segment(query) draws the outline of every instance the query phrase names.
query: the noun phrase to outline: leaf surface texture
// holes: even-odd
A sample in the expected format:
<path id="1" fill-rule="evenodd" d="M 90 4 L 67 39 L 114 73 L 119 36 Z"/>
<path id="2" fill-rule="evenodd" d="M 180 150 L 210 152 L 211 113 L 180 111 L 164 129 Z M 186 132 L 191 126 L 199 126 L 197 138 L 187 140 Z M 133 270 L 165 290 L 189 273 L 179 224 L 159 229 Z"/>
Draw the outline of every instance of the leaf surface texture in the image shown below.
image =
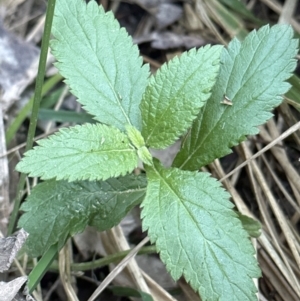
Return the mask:
<path id="1" fill-rule="evenodd" d="M 247 135 L 254 135 L 258 133 L 258 126 L 266 122 L 273 115 L 269 112 L 281 103 L 283 94 L 287 92 L 290 86 L 286 81 L 291 75 L 296 66 L 297 40 L 293 39 L 293 29 L 287 25 L 276 25 L 272 27 L 265 26 L 257 31 L 252 31 L 241 44 L 236 38 L 229 44 L 228 49 L 224 48 L 221 57 L 220 73 L 209 100 L 200 112 L 187 136 L 183 139 L 182 148 L 174 162 L 174 166 L 190 170 L 196 170 L 205 165 L 211 163 L 214 159 L 222 157 L 231 152 L 231 147 L 238 144 L 245 139 Z M 225 94 L 232 101 L 232 105 L 221 104 Z"/>
<path id="2" fill-rule="evenodd" d="M 88 180 L 104 180 L 108 178 L 120 176 L 132 171 L 137 165 L 138 158 L 136 151 L 130 143 L 126 135 L 120 132 L 117 128 L 109 127 L 105 125 L 97 124 L 85 124 L 85 125 L 62 129 L 57 133 L 46 139 L 39 140 L 37 146 L 25 153 L 24 158 L 17 164 L 16 170 L 26 173 L 33 177 L 41 177 L 43 180 L 55 178 L 58 180 L 68 179 L 70 181 L 90 179 Z"/>
<path id="3" fill-rule="evenodd" d="M 173 143 L 191 126 L 199 111 L 211 94 L 211 90 L 216 81 L 220 64 L 220 54 L 223 46 L 206 46 L 197 50 L 193 49 L 187 52 L 183 53 L 180 57 L 176 57 L 166 64 L 161 67 L 154 76 L 151 77 L 141 104 L 141 108 L 143 124 L 142 133 L 148 146 L 159 149 L 167 147 Z"/>
<path id="4" fill-rule="evenodd" d="M 126 124 L 131 124 L 141 130 L 141 115 L 139 107 L 149 76 L 149 65 L 142 66 L 142 59 L 139 55 L 138 47 L 134 44 L 124 28 L 120 28 L 119 24 L 111 12 L 106 13 L 102 7 L 97 5 L 96 1 L 91 1 L 87 4 L 81 0 L 66 1 L 62 0 L 57 0 L 54 17 L 52 31 L 55 38 L 51 43 L 52 52 L 58 62 L 56 65 L 70 87 L 73 94 L 78 97 L 78 100 L 89 113 L 95 116 L 96 120 L 118 128 L 124 130 Z"/>
<path id="5" fill-rule="evenodd" d="M 145 194 L 146 181 L 145 177 L 130 175 L 126 175 L 125 177 L 115 178 L 104 181 L 85 181 L 73 182 L 49 180 L 37 185 L 25 202 L 21 205 L 21 210 L 25 211 L 19 221 L 19 227 L 23 227 L 30 235 L 26 243 L 27 250 L 32 257 L 36 257 L 43 254 L 50 246 L 56 243 L 62 246 L 68 237 L 83 231 L 87 225 L 94 226 L 100 231 L 104 231 L 118 224 L 125 215 L 136 205 L 141 202 Z"/>
<path id="6" fill-rule="evenodd" d="M 165 170 L 157 162 L 154 168 L 147 166 L 147 173 L 148 183 L 146 196 L 142 204 L 143 229 L 148 231 L 148 235 L 153 243 L 155 242 L 162 260 L 175 280 L 183 275 L 193 288 L 198 291 L 203 301 L 251 301 L 256 300 L 256 290 L 252 278 L 260 276 L 260 272 L 254 256 L 254 251 L 247 234 L 233 209 L 233 205 L 229 200 L 230 195 L 221 187 L 219 182 L 211 177 L 208 173 L 185 171 L 174 168 Z"/>

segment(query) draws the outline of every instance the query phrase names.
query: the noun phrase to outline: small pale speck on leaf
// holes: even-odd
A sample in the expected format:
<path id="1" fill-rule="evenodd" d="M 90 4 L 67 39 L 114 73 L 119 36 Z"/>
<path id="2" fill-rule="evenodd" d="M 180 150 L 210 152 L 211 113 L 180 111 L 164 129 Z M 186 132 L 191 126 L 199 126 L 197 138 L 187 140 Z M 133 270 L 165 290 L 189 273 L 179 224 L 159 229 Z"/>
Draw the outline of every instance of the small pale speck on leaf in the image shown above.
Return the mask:
<path id="1" fill-rule="evenodd" d="M 221 100 L 221 104 L 223 104 L 227 105 L 232 106 L 233 104 L 231 100 L 232 99 L 229 99 L 225 94 L 224 97 L 222 101 Z"/>

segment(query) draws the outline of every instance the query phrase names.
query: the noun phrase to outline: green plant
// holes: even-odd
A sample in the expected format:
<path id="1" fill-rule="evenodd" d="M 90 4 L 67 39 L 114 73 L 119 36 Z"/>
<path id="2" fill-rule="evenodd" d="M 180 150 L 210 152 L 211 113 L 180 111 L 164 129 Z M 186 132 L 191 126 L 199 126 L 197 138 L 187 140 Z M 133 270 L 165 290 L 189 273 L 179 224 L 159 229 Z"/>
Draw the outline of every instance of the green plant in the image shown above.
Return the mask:
<path id="1" fill-rule="evenodd" d="M 286 81 L 296 66 L 297 40 L 293 39 L 293 30 L 287 25 L 266 26 L 249 34 L 242 43 L 235 39 L 225 49 L 221 46 L 208 46 L 183 53 L 180 58 L 176 57 L 149 78 L 149 65 L 143 65 L 138 49 L 111 13 L 107 13 L 92 0 L 87 6 L 82 0 L 68 1 L 58 0 L 53 25 L 52 51 L 57 60 L 57 66 L 75 96 L 98 123 L 82 125 L 64 129 L 46 139 L 40 140 L 38 146 L 28 152 L 17 166 L 17 170 L 46 181 L 36 186 L 21 208 L 24 212 L 18 224 L 31 234 L 27 242 L 28 252 L 33 256 L 39 256 L 56 243 L 61 247 L 69 236 L 81 231 L 89 224 L 101 231 L 116 225 L 133 206 L 141 203 L 143 226 L 174 279 L 183 275 L 204 300 L 256 300 L 256 289 L 252 279 L 261 276 L 245 224 L 249 224 L 249 219 L 244 218 L 233 210 L 234 205 L 229 201 L 230 196 L 210 174 L 197 171 L 203 166 L 231 152 L 230 148 L 244 140 L 246 136 L 256 134 L 259 126 L 272 116 L 270 111 L 282 101 L 281 95 L 288 91 L 289 85 Z M 166 168 L 150 154 L 149 148 L 164 149 L 170 145 L 183 136 L 181 148 L 170 168 Z M 130 174 L 138 165 L 138 159 L 144 163 L 145 172 L 138 176 Z"/>

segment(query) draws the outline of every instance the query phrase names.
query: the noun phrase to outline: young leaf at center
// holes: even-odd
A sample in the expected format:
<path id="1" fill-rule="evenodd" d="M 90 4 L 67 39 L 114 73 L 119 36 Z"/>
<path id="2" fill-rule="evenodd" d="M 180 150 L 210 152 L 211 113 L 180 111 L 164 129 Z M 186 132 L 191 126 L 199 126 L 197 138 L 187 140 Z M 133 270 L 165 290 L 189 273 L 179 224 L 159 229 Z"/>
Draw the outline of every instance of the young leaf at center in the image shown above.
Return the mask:
<path id="1" fill-rule="evenodd" d="M 85 125 L 62 129 L 57 133 L 51 136 L 47 139 L 38 140 L 39 145 L 28 151 L 16 167 L 18 171 L 26 173 L 33 177 L 40 177 L 45 180 L 55 178 L 58 180 L 68 179 L 70 181 L 90 179 L 88 180 L 104 180 L 111 177 L 116 177 L 130 172 L 137 166 L 138 158 L 136 151 L 129 141 L 126 135 L 121 132 L 116 128 L 98 124 L 85 124 Z"/>
<path id="2" fill-rule="evenodd" d="M 197 50 L 193 49 L 187 52 L 183 53 L 180 57 L 176 57 L 168 63 L 163 65 L 156 75 L 152 76 L 147 87 L 140 106 L 142 114 L 142 119 L 143 123 L 142 130 L 142 134 L 145 139 L 146 145 L 158 149 L 163 149 L 175 142 L 190 126 L 204 104 L 209 97 L 212 88 L 215 83 L 219 68 L 219 62 L 222 46 L 206 46 Z"/>
<path id="3" fill-rule="evenodd" d="M 229 200 L 230 195 L 221 187 L 219 182 L 211 177 L 208 173 L 184 171 L 175 168 L 167 169 L 162 168 L 159 163 L 155 163 L 154 167 L 146 166 L 148 182 L 146 196 L 142 204 L 143 229 L 147 230 L 151 241 L 155 242 L 162 260 L 175 280 L 183 275 L 193 288 L 198 291 L 203 301 L 256 301 L 256 290 L 252 278 L 260 277 L 260 271 L 254 256 L 254 249 L 236 213 L 232 210 L 233 205 Z"/>

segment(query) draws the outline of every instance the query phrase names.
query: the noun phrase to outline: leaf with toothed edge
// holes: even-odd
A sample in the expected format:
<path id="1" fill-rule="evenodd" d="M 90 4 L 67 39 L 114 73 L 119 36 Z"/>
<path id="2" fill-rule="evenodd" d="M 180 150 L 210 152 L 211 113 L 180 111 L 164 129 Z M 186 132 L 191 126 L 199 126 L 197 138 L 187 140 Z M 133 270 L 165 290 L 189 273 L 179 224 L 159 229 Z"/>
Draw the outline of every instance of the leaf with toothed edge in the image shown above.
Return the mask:
<path id="1" fill-rule="evenodd" d="M 30 234 L 26 244 L 27 251 L 33 258 L 42 255 L 52 245 L 56 243 L 62 246 L 68 237 L 83 231 L 87 225 L 93 226 L 100 231 L 103 231 L 111 228 L 120 222 L 123 217 L 135 206 L 141 202 L 145 194 L 147 182 L 144 176 L 127 175 L 123 177 L 109 179 L 105 181 L 83 181 L 73 182 L 49 180 L 39 184 L 33 188 L 30 195 L 22 205 L 21 210 L 25 211 L 19 221 L 19 227 L 23 227 Z"/>
<path id="2" fill-rule="evenodd" d="M 211 94 L 211 90 L 215 83 L 220 65 L 220 54 L 223 47 L 219 45 L 215 46 L 208 45 L 197 50 L 195 48 L 183 53 L 180 57 L 176 57 L 161 67 L 154 76 L 151 77 L 140 106 L 143 120 L 142 134 L 145 139 L 146 145 L 157 149 L 161 149 L 171 145 L 183 134 L 187 131 L 198 114 L 200 109 L 205 103 Z"/>
<path id="3" fill-rule="evenodd" d="M 53 22 L 52 31 L 55 38 L 51 41 L 52 53 L 58 61 L 56 65 L 62 75 L 66 78 L 66 82 L 70 87 L 72 92 L 87 111 L 94 116 L 96 120 L 116 127 L 123 131 L 126 124 L 131 124 L 141 130 L 141 114 L 138 107 L 148 81 L 149 73 L 149 65 L 144 65 L 137 46 L 133 44 L 132 39 L 128 34 L 125 29 L 120 27 L 112 12 L 105 12 L 102 6 L 98 6 L 97 1 L 91 1 L 87 4 L 82 0 L 67 1 L 63 0 L 57 0 Z"/>
<path id="4" fill-rule="evenodd" d="M 33 177 L 40 177 L 44 180 L 55 178 L 58 180 L 67 180 L 71 181 L 80 180 L 105 180 L 111 177 L 116 177 L 132 171 L 137 166 L 138 158 L 137 153 L 125 134 L 121 133 L 118 129 L 99 124 L 85 124 L 63 129 L 46 139 L 39 140 L 37 146 L 25 153 L 23 158 L 16 167 L 18 171 L 26 173 Z"/>
<path id="5" fill-rule="evenodd" d="M 231 147 L 238 144 L 245 139 L 247 135 L 253 135 L 258 133 L 258 126 L 266 122 L 273 115 L 269 112 L 281 103 L 283 94 L 287 92 L 290 86 L 286 81 L 291 75 L 296 66 L 296 59 L 298 41 L 293 38 L 293 31 L 290 25 L 276 25 L 271 27 L 267 25 L 256 31 L 251 32 L 242 43 L 234 38 L 228 46 L 228 50 L 224 48 L 221 57 L 220 75 L 212 91 L 212 95 L 200 112 L 182 143 L 182 148 L 175 159 L 173 165 L 186 170 L 197 170 L 201 167 L 210 163 L 217 158 L 223 157 L 231 152 Z M 221 103 L 226 95 L 232 102 L 232 106 Z"/>
<path id="6" fill-rule="evenodd" d="M 219 182 L 210 177 L 209 173 L 184 171 L 175 168 L 165 169 L 156 161 L 154 167 L 146 166 L 148 183 L 146 196 L 142 204 L 143 229 L 147 230 L 151 241 L 155 243 L 161 257 L 172 277 L 176 280 L 183 275 L 193 288 L 198 291 L 203 301 L 256 301 L 256 289 L 252 278 L 260 277 L 260 271 L 254 255 L 255 251 L 237 215 L 233 210 L 233 205 L 229 200 L 230 195 L 221 187 Z"/>

